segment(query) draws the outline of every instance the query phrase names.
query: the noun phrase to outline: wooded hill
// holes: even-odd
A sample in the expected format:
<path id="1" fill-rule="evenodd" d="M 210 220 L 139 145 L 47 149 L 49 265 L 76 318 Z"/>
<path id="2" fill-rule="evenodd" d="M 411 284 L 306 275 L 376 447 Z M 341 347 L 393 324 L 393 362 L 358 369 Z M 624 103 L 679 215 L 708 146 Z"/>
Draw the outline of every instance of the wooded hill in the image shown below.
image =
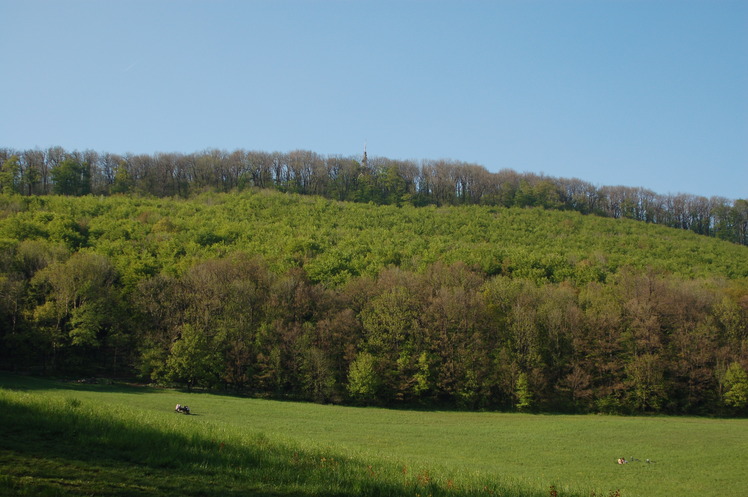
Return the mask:
<path id="1" fill-rule="evenodd" d="M 0 196 L 0 357 L 4 368 L 50 374 L 127 377 L 158 383 L 327 402 L 534 410 L 746 414 L 748 395 L 748 247 L 658 225 L 585 215 L 572 211 L 468 205 L 454 206 L 373 205 L 249 188 L 237 194 L 208 193 L 181 199 L 128 196 Z"/>
<path id="2" fill-rule="evenodd" d="M 616 218 L 626 218 L 683 229 L 748 246 L 748 199 L 709 198 L 690 194 L 660 194 L 644 188 L 617 186 L 597 187 L 580 179 L 556 178 L 505 169 L 493 174 L 480 165 L 450 160 L 402 161 L 380 157 L 360 158 L 321 155 L 310 151 L 299 150 L 287 153 L 237 150 L 232 152 L 213 150 L 190 154 L 169 153 L 120 155 L 93 151 L 66 151 L 60 147 L 19 151 L 0 147 L 0 193 L 17 193 L 28 195 L 64 194 L 69 195 L 128 193 L 161 197 L 186 197 L 209 190 L 221 192 L 240 191 L 249 187 L 267 188 L 285 192 L 321 196 L 329 199 L 387 205 L 481 205 L 511 207 L 536 207 L 565 210 Z"/>

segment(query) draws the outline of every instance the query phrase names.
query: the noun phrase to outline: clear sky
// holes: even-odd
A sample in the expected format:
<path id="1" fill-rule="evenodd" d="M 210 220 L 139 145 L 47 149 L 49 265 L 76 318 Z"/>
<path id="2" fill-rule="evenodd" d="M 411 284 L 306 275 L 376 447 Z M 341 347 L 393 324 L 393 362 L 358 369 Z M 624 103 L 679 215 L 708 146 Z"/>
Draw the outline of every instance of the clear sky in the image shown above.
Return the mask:
<path id="1" fill-rule="evenodd" d="M 213 1 L 0 0 L 0 146 L 18 149 L 50 147 L 118 153 L 195 152 L 209 148 L 272 151 L 310 150 L 326 155 L 360 156 L 366 142 L 369 154 L 394 159 L 451 159 L 480 164 L 493 172 L 505 168 L 557 177 L 579 178 L 595 185 L 641 186 L 662 194 L 675 193 L 748 199 L 748 0 L 430 1 L 217 0 Z"/>

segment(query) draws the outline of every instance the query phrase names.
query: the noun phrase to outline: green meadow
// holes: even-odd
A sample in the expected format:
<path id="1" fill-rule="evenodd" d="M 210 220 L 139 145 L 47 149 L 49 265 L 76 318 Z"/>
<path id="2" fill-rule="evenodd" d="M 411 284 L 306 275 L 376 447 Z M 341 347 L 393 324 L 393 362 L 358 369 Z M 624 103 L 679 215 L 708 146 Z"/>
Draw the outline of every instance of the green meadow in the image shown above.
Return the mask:
<path id="1" fill-rule="evenodd" d="M 745 496 L 748 489 L 748 420 L 665 417 L 586 416 L 399 410 L 346 407 L 276 401 L 133 386 L 58 382 L 4 374 L 0 374 L 0 495 L 270 495 L 281 496 L 352 495 L 393 495 L 614 496 Z M 186 416 L 172 412 L 176 403 L 189 404 L 194 415 Z M 626 465 L 615 463 L 620 456 L 632 461 Z"/>

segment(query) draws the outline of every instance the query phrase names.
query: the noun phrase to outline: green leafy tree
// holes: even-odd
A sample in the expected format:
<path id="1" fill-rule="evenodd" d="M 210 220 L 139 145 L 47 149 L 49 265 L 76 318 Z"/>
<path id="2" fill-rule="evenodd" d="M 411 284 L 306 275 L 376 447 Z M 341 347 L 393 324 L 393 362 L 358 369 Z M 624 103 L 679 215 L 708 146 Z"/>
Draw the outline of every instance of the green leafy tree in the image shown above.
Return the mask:
<path id="1" fill-rule="evenodd" d="M 24 170 L 23 170 L 21 179 L 22 187 L 27 195 L 32 195 L 37 186 L 41 182 L 42 176 L 38 166 L 35 164 L 28 164 Z"/>
<path id="2" fill-rule="evenodd" d="M 376 370 L 376 360 L 374 356 L 366 351 L 358 354 L 350 366 L 348 377 L 348 391 L 352 398 L 359 402 L 368 403 L 376 401 L 380 384 L 381 383 Z"/>
<path id="3" fill-rule="evenodd" d="M 53 192 L 57 194 L 75 196 L 80 196 L 89 194 L 91 190 L 91 184 L 90 173 L 88 165 L 80 162 L 72 158 L 66 158 L 51 170 L 51 174 L 53 182 Z"/>
<path id="4" fill-rule="evenodd" d="M 724 389 L 723 400 L 726 405 L 738 409 L 744 409 L 748 404 L 748 375 L 738 362 L 733 362 L 726 371 L 722 383 Z"/>
<path id="5" fill-rule="evenodd" d="M 405 180 L 400 176 L 398 167 L 395 165 L 387 165 L 381 173 L 382 203 L 390 205 L 400 205 L 407 191 L 407 186 Z"/>
<path id="6" fill-rule="evenodd" d="M 22 319 L 23 302 L 25 299 L 25 294 L 24 290 L 25 282 L 18 274 L 2 274 L 0 271 L 0 343 L 6 335 L 15 332 Z"/>
<path id="7" fill-rule="evenodd" d="M 49 338 L 54 351 L 53 364 L 57 351 L 71 347 L 84 349 L 88 351 L 98 349 L 102 340 L 123 317 L 122 308 L 119 292 L 115 285 L 117 274 L 107 257 L 96 254 L 78 252 L 72 255 L 67 261 L 53 264 L 36 273 L 32 281 L 36 291 L 44 299 L 34 312 L 35 318 L 42 326 Z M 81 350 L 78 355 L 88 353 Z"/>
<path id="8" fill-rule="evenodd" d="M 732 298 L 725 296 L 722 300 L 716 303 L 713 310 L 714 314 L 728 339 L 737 343 L 744 339 L 748 333 L 748 324 L 746 321 L 746 311 Z"/>
<path id="9" fill-rule="evenodd" d="M 418 371 L 416 363 L 419 346 L 418 341 L 422 334 L 418 322 L 418 298 L 408 289 L 402 286 L 396 285 L 379 295 L 371 299 L 360 315 L 366 336 L 367 350 L 376 356 L 382 375 L 383 385 L 383 393 L 386 397 L 404 400 L 413 395 L 414 376 Z"/>
<path id="10" fill-rule="evenodd" d="M 172 345 L 166 365 L 166 377 L 169 381 L 185 385 L 190 391 L 194 386 L 215 387 L 219 382 L 221 366 L 221 358 L 213 348 L 210 340 L 206 333 L 196 327 L 187 324 L 182 327 L 180 338 Z"/>
<path id="11" fill-rule="evenodd" d="M 631 407 L 636 411 L 660 411 L 667 400 L 667 392 L 664 383 L 664 373 L 663 368 L 665 361 L 656 354 L 645 354 L 632 359 L 626 367 L 628 389 L 628 400 Z"/>
<path id="12" fill-rule="evenodd" d="M 113 183 L 111 186 L 111 193 L 128 193 L 133 187 L 134 182 L 132 180 L 128 171 L 127 166 L 123 161 L 116 168 Z"/>
<path id="13" fill-rule="evenodd" d="M 313 346 L 305 348 L 301 358 L 301 367 L 302 381 L 305 391 L 311 398 L 314 402 L 325 402 L 333 398 L 336 381 L 331 366 L 331 362 L 323 350 Z"/>
<path id="14" fill-rule="evenodd" d="M 401 286 L 397 286 L 372 299 L 362 313 L 362 321 L 368 336 L 368 343 L 377 351 L 388 353 L 398 356 L 401 349 L 409 338 L 414 336 L 414 329 L 417 319 L 417 313 L 416 300 L 409 290 Z"/>
<path id="15" fill-rule="evenodd" d="M 414 382 L 413 391 L 416 396 L 420 396 L 426 393 L 431 389 L 430 370 L 430 360 L 428 354 L 424 351 L 419 355 L 417 363 L 417 371 L 413 377 Z"/>
<path id="16" fill-rule="evenodd" d="M 525 373 L 520 373 L 517 379 L 515 387 L 516 404 L 515 405 L 516 409 L 520 411 L 529 411 L 534 405 L 534 400 L 527 374 Z"/>
<path id="17" fill-rule="evenodd" d="M 21 168 L 19 159 L 17 156 L 13 155 L 2 163 L 0 166 L 0 193 L 7 194 L 16 193 L 20 193 Z"/>

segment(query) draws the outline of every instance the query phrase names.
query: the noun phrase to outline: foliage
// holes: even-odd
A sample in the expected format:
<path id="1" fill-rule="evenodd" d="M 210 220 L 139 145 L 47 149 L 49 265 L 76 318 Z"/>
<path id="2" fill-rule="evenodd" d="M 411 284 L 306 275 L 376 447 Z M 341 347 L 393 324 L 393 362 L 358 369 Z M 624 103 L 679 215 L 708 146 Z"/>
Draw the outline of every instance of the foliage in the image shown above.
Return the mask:
<path id="1" fill-rule="evenodd" d="M 350 371 L 348 377 L 348 390 L 353 399 L 366 403 L 371 402 L 375 402 L 377 398 L 379 383 L 375 369 L 375 357 L 365 351 L 357 356 L 350 366 Z"/>
<path id="2" fill-rule="evenodd" d="M 18 157 L 14 155 L 5 160 L 0 165 L 0 193 L 7 194 L 19 193 L 20 176 L 21 170 L 21 165 Z"/>
<path id="3" fill-rule="evenodd" d="M 722 381 L 725 389 L 724 394 L 724 401 L 726 405 L 735 408 L 740 409 L 748 406 L 748 375 L 739 363 L 735 362 L 728 368 Z"/>
<path id="4" fill-rule="evenodd" d="M 136 377 L 144 381 L 316 401 L 545 411 L 707 413 L 728 413 L 723 379 L 728 363 L 748 363 L 748 248 L 661 226 L 559 211 L 469 205 L 438 207 L 371 205 L 252 189 L 234 194 L 207 193 L 190 199 L 164 199 L 133 196 L 0 196 L 0 358 L 8 368 L 30 371 Z"/>
<path id="5" fill-rule="evenodd" d="M 525 373 L 521 373 L 518 378 L 516 384 L 516 390 L 515 394 L 517 398 L 516 407 L 518 411 L 527 411 L 532 407 L 533 403 L 532 392 L 531 392 L 527 376 Z"/>
<path id="6" fill-rule="evenodd" d="M 53 192 L 57 194 L 78 196 L 90 193 L 90 172 L 87 164 L 78 161 L 70 156 L 51 169 L 51 177 L 54 184 L 53 188 Z"/>

